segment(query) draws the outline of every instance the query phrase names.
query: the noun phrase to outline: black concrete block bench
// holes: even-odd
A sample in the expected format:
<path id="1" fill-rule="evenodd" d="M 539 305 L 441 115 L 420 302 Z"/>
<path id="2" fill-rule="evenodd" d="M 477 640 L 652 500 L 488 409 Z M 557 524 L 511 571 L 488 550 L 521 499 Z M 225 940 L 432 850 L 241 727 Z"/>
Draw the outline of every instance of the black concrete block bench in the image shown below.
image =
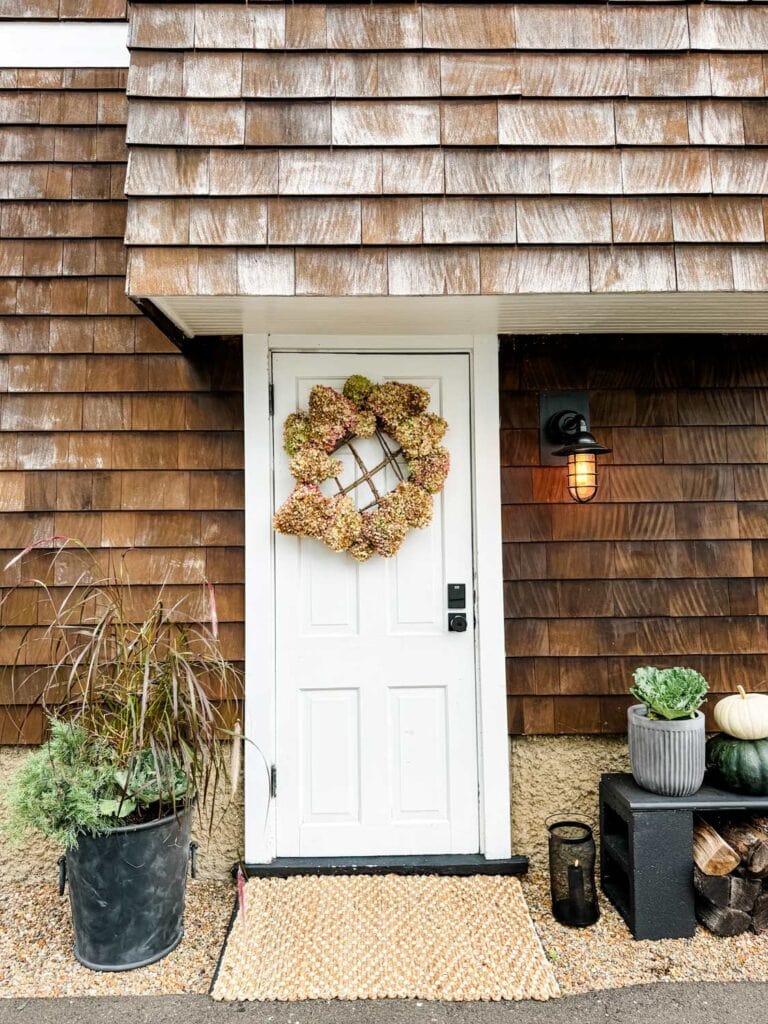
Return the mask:
<path id="1" fill-rule="evenodd" d="M 693 880 L 693 813 L 755 811 L 768 811 L 768 797 L 749 797 L 706 786 L 690 797 L 677 798 L 660 796 L 638 788 L 630 774 L 604 774 L 600 784 L 600 819 L 601 841 L 600 865 L 602 889 L 626 922 L 635 939 L 691 938 L 696 928 Z"/>

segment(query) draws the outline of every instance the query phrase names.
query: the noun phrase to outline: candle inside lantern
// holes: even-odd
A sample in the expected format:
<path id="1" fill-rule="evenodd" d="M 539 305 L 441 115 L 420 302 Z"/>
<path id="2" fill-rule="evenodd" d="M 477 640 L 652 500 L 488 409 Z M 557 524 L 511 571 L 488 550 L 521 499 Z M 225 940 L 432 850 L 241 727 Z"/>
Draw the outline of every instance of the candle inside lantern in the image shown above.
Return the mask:
<path id="1" fill-rule="evenodd" d="M 583 906 L 585 899 L 585 891 L 584 874 L 583 869 L 580 865 L 578 859 L 573 864 L 568 865 L 568 881 L 569 897 L 572 902 L 574 911 L 577 913 L 579 908 Z"/>

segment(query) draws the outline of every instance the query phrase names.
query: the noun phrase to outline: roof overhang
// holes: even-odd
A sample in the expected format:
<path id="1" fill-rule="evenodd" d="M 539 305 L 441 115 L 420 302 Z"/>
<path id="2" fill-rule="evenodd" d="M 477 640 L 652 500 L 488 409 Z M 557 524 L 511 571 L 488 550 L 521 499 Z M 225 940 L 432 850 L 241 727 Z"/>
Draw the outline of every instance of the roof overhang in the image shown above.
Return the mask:
<path id="1" fill-rule="evenodd" d="M 306 297 L 205 296 L 148 297 L 149 301 L 187 337 L 214 335 L 238 335 L 247 333 L 408 335 L 595 333 L 768 333 L 768 292 L 652 293 L 611 294 L 537 294 L 498 296 Z"/>

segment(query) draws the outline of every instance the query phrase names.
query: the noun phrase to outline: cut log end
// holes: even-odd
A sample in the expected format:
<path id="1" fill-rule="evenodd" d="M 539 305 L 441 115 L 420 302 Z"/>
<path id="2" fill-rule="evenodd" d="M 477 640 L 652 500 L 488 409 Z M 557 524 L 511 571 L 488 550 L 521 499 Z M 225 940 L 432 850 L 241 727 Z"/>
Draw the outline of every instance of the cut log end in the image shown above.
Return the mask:
<path id="1" fill-rule="evenodd" d="M 718 908 L 739 910 L 751 914 L 761 892 L 762 886 L 760 879 L 745 878 L 735 874 L 724 876 L 712 876 L 704 873 L 696 866 L 694 872 L 694 887 L 697 893 Z"/>
<path id="2" fill-rule="evenodd" d="M 768 876 L 768 831 L 764 831 L 759 823 L 761 819 L 754 819 L 744 822 L 730 822 L 720 826 L 719 832 L 728 845 L 738 853 L 740 860 L 750 875 L 760 878 Z"/>
<path id="3" fill-rule="evenodd" d="M 699 817 L 694 822 L 694 868 L 693 877 L 697 920 L 717 936 L 735 936 L 751 930 L 759 934 L 768 932 L 768 818 L 754 817 L 750 819 L 718 820 L 716 828 Z M 724 870 L 730 864 L 730 871 Z"/>
<path id="4" fill-rule="evenodd" d="M 739 935 L 752 930 L 752 917 L 746 912 L 730 908 L 717 907 L 704 897 L 697 899 L 696 914 L 698 921 L 715 934 L 722 937 Z"/>
<path id="5" fill-rule="evenodd" d="M 693 853 L 694 861 L 699 870 L 706 875 L 715 876 L 727 876 L 740 865 L 741 859 L 740 854 L 708 823 L 700 818 L 696 818 L 694 825 L 693 838 Z"/>

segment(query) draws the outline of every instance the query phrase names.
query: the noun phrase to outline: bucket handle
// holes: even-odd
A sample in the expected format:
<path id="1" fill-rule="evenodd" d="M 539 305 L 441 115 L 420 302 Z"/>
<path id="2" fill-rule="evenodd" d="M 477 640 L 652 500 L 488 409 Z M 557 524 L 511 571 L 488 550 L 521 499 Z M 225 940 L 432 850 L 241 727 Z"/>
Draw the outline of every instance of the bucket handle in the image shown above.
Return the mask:
<path id="1" fill-rule="evenodd" d="M 189 846 L 189 856 L 191 879 L 197 879 L 197 860 L 198 842 L 192 841 Z"/>
<path id="2" fill-rule="evenodd" d="M 66 856 L 62 854 L 57 861 L 58 867 L 58 889 L 60 897 L 64 895 L 67 878 L 67 867 Z"/>

